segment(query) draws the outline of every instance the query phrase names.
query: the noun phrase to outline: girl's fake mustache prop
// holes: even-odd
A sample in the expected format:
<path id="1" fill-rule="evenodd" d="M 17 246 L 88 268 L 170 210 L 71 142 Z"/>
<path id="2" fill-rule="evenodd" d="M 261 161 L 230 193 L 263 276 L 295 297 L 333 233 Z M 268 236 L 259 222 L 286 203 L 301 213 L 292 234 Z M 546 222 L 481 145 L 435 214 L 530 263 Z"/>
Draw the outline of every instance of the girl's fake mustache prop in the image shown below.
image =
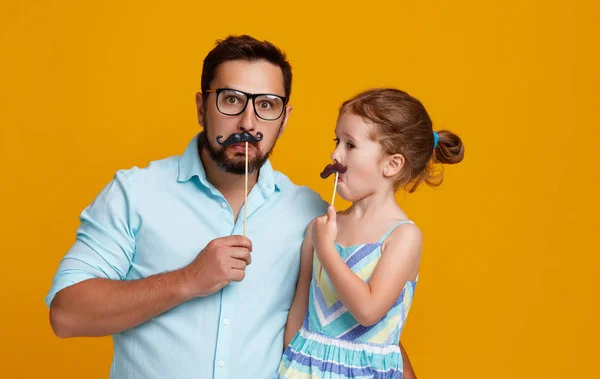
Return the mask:
<path id="1" fill-rule="evenodd" d="M 320 175 L 322 179 L 325 179 L 334 173 L 345 173 L 347 170 L 347 166 L 344 166 L 338 162 L 333 163 L 335 164 L 328 164 L 325 168 L 321 173 Z M 336 177 L 336 181 L 337 183 L 337 179 Z"/>

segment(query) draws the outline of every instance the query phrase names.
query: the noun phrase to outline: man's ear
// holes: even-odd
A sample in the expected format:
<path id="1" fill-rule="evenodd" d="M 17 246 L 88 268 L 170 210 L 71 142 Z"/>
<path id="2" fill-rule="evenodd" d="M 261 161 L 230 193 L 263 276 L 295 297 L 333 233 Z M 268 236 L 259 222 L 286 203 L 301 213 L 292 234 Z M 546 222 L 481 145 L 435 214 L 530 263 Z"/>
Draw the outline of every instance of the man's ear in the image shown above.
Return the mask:
<path id="1" fill-rule="evenodd" d="M 198 122 L 200 126 L 204 127 L 203 123 L 204 117 L 203 96 L 201 92 L 197 92 L 196 95 L 196 102 L 197 112 Z"/>
<path id="2" fill-rule="evenodd" d="M 282 135 L 284 130 L 286 126 L 290 115 L 291 115 L 293 108 L 291 105 L 287 105 L 284 114 L 284 119 L 281 127 L 279 133 L 278 138 Z"/>

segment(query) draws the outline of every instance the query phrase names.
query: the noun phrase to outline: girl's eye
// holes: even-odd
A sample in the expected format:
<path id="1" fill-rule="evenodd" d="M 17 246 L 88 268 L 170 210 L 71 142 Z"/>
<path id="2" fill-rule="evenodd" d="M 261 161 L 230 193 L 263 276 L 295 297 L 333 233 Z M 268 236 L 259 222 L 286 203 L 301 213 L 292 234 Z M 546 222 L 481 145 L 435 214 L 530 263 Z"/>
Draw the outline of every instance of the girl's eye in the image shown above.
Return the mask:
<path id="1" fill-rule="evenodd" d="M 346 144 L 348 148 L 352 149 L 355 148 L 355 145 L 350 142 L 349 142 Z"/>
<path id="2" fill-rule="evenodd" d="M 339 145 L 340 140 L 338 139 L 340 138 L 335 138 L 334 140 L 336 144 L 336 146 Z"/>

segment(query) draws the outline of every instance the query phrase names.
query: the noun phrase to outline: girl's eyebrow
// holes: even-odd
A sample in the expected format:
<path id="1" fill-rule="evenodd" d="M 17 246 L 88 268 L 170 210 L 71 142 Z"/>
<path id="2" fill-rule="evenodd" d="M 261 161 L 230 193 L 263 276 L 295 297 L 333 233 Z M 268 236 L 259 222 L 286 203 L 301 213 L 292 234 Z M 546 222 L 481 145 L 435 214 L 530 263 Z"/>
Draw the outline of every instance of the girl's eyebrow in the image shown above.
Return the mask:
<path id="1" fill-rule="evenodd" d="M 345 133 L 341 133 L 349 139 L 354 141 L 357 139 L 355 138 L 354 137 L 354 136 L 346 132 L 343 132 Z"/>

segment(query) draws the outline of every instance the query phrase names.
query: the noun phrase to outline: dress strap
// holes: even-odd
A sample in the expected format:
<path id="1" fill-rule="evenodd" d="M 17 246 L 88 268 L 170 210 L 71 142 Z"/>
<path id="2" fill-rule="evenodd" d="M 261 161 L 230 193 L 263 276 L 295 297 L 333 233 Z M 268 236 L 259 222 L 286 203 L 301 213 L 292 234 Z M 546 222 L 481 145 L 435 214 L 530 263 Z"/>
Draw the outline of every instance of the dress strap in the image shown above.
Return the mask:
<path id="1" fill-rule="evenodd" d="M 397 223 L 388 230 L 380 240 L 379 243 L 382 244 L 389 235 L 399 226 L 405 224 L 415 224 L 413 221 L 409 220 L 404 220 Z"/>

